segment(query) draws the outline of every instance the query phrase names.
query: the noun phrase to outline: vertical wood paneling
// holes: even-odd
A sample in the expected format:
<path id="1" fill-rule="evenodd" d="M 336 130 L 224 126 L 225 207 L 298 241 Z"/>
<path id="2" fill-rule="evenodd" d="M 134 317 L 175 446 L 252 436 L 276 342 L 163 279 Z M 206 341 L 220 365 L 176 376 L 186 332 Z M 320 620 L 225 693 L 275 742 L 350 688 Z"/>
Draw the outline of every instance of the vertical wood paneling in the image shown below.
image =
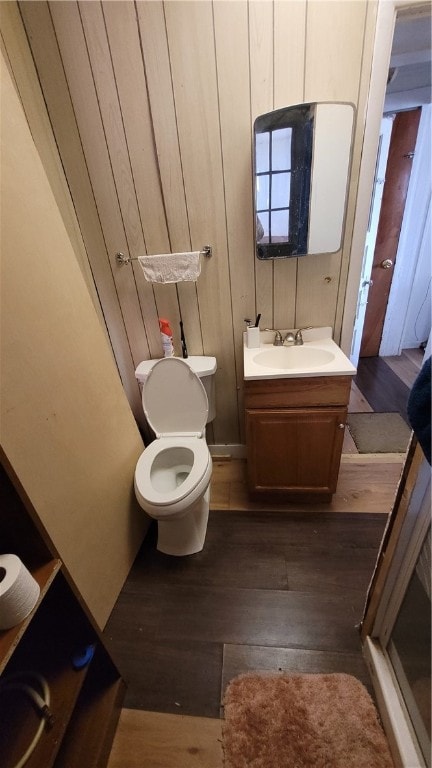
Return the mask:
<path id="1" fill-rule="evenodd" d="M 348 294 L 348 273 L 351 256 L 358 261 L 358 249 L 353 238 L 354 219 L 357 215 L 357 204 L 359 197 L 359 183 L 360 165 L 364 151 L 365 129 L 365 119 L 368 100 L 373 56 L 378 0 L 371 0 L 367 3 L 363 41 L 363 48 L 358 96 L 356 102 L 356 115 L 349 186 L 343 247 L 335 323 L 335 337 L 341 344 L 344 351 L 349 355 L 351 347 L 351 338 L 347 341 L 341 337 L 342 323 L 346 301 L 348 305 L 348 311 L 351 311 L 351 298 Z M 358 283 L 355 290 L 354 305 L 352 315 L 354 317 L 357 302 L 358 288 Z M 360 263 L 362 262 L 364 243 L 360 247 Z M 376 138 L 378 143 L 379 132 L 377 129 Z M 366 220 L 369 210 L 367 206 Z"/>
<path id="2" fill-rule="evenodd" d="M 157 160 L 154 146 L 152 125 L 134 4 L 132 0 L 120 3 L 111 2 L 101 5 L 107 31 L 120 108 L 117 119 L 123 123 L 126 148 L 129 156 L 131 180 L 135 188 L 137 208 L 136 214 L 140 219 L 144 235 L 144 242 L 137 243 L 137 247 L 142 248 L 140 255 L 145 252 L 153 254 L 170 252 L 170 248 Z M 175 284 L 154 284 L 153 289 L 158 317 L 167 317 L 172 321 L 176 350 L 180 351 L 178 328 L 179 311 Z M 147 314 L 147 294 L 153 287 L 146 282 L 139 265 L 135 265 L 137 284 L 146 328 L 152 324 L 157 347 L 160 343 L 159 327 L 154 325 L 156 318 Z M 93 22 L 101 24 L 100 18 L 93 13 Z M 84 14 L 88 5 L 83 3 Z"/>
<path id="3" fill-rule="evenodd" d="M 289 3 L 284 0 L 275 0 L 274 7 L 274 109 L 278 109 L 303 102 L 304 83 L 306 0 L 299 0 Z M 274 264 L 273 285 L 274 307 L 274 328 L 292 328 L 295 324 L 295 313 L 297 280 L 298 258 L 276 260 Z M 289 28 L 289 45 L 287 45 L 287 32 Z"/>
<path id="4" fill-rule="evenodd" d="M 250 71 L 251 108 L 252 124 L 259 115 L 273 110 L 273 3 L 265 0 L 249 0 L 249 37 L 250 57 L 249 61 Z M 263 261 L 255 258 L 256 301 L 257 309 L 262 315 L 262 327 L 272 328 L 274 324 L 273 281 L 273 261 Z"/>
<path id="5" fill-rule="evenodd" d="M 296 0 L 296 2 L 286 2 L 286 0 L 275 0 L 274 5 L 274 108 L 279 109 L 286 106 L 298 104 L 304 102 L 305 52 L 306 18 L 307 0 Z"/>
<path id="6" fill-rule="evenodd" d="M 364 30 L 367 3 L 362 0 L 347 3 L 342 0 L 326 3 L 309 0 L 307 7 L 305 89 L 305 101 L 346 101 L 357 104 L 360 77 Z M 296 325 L 327 325 L 335 326 L 336 312 L 342 257 L 342 250 L 334 254 L 306 257 L 299 260 L 296 306 Z"/>
<path id="7" fill-rule="evenodd" d="M 102 13 L 101 4 L 94 2 L 82 2 L 78 4 L 97 96 L 114 183 L 129 252 L 132 258 L 136 258 L 144 253 L 146 248 L 136 195 L 122 118 Z M 161 342 L 154 294 L 152 285 L 146 281 L 139 265 L 136 261 L 130 265 L 116 267 L 120 271 L 133 272 L 151 356 L 161 355 Z M 150 166 L 148 170 L 150 183 L 156 196 L 158 192 L 158 181 Z"/>
<path id="8" fill-rule="evenodd" d="M 85 160 L 74 112 L 47 4 L 43 2 L 24 2 L 20 8 L 43 89 L 44 96 L 65 172 L 88 253 L 117 363 L 128 398 L 135 416 L 139 421 L 142 417 L 142 408 L 139 390 L 134 374 L 134 362 L 130 348 L 135 334 L 131 330 L 137 326 L 136 318 L 129 317 L 119 302 L 120 291 L 116 289 L 106 247 L 106 239 L 102 230 Z M 141 354 L 148 355 L 148 348 L 144 340 Z"/>
<path id="9" fill-rule="evenodd" d="M 205 241 L 213 245 L 214 255 L 203 264 L 202 275 L 197 284 L 204 349 L 208 355 L 217 352 L 218 370 L 216 391 L 218 419 L 214 426 L 216 442 L 236 442 L 238 438 L 238 413 L 236 397 L 236 385 L 225 211 L 215 57 L 212 3 L 191 3 L 179 1 L 165 5 L 169 49 L 186 196 L 192 243 L 192 248 L 200 248 Z"/>
<path id="10" fill-rule="evenodd" d="M 244 318 L 255 318 L 254 244 L 253 240 L 252 179 L 251 153 L 243 151 L 245 147 L 251 147 L 252 136 L 249 89 L 244 86 L 249 79 L 248 11 L 246 0 L 242 0 L 234 5 L 220 2 L 213 3 L 215 28 L 215 37 L 224 182 L 231 292 L 234 344 L 237 381 L 243 381 L 243 344 Z M 238 401 L 240 417 L 241 438 L 244 443 L 243 402 L 243 392 L 240 388 Z"/>
<path id="11" fill-rule="evenodd" d="M 66 1 L 51 3 L 50 8 L 76 117 L 91 183 L 104 234 L 104 238 L 120 301 L 125 324 L 128 332 L 134 365 L 149 357 L 149 349 L 139 303 L 133 271 L 128 267 L 116 265 L 115 256 L 116 251 L 129 252 L 127 238 L 125 233 L 103 125 L 100 113 L 98 99 L 77 4 Z M 24 3 L 22 7 L 27 8 L 28 3 Z"/>
<path id="12" fill-rule="evenodd" d="M 214 354 L 217 359 L 217 416 L 214 426 L 214 442 L 231 443 L 243 438 L 243 375 L 241 338 L 244 317 L 262 312 L 261 327 L 284 327 L 313 324 L 334 326 L 337 339 L 344 301 L 363 127 L 358 122 L 344 248 L 336 254 L 264 262 L 256 259 L 253 239 L 252 128 L 255 117 L 276 108 L 305 101 L 337 100 L 359 103 L 360 81 L 364 109 L 372 46 L 362 62 L 367 0 L 320 2 L 313 0 L 238 0 L 187 2 L 182 0 L 66 3 L 50 3 L 60 55 L 46 3 L 23 2 L 22 10 L 45 96 L 120 369 L 130 391 L 134 365 L 142 359 L 161 355 L 157 317 L 166 314 L 172 321 L 178 355 L 178 319 L 183 318 L 190 354 Z M 146 284 L 138 265 L 121 267 L 115 263 L 114 252 L 151 253 L 200 249 L 206 243 L 213 245 L 214 257 L 203 261 L 199 282 L 163 286 Z"/>
<path id="13" fill-rule="evenodd" d="M 305 94 L 305 101 L 345 101 L 357 103 L 364 30 L 367 5 L 367 0 L 353 0 L 349 2 L 342 0 L 333 0 L 327 3 L 314 0 L 309 0 L 307 7 Z"/>
<path id="14" fill-rule="evenodd" d="M 169 234 L 170 245 L 173 252 L 183 252 L 191 249 L 191 245 L 178 137 L 163 5 L 159 0 L 148 2 L 136 2 L 138 28 L 142 43 L 142 52 L 145 69 L 154 138 Z M 183 322 L 189 354 L 202 355 L 203 349 L 196 284 L 187 282 L 177 284 L 179 303 L 179 311 Z"/>

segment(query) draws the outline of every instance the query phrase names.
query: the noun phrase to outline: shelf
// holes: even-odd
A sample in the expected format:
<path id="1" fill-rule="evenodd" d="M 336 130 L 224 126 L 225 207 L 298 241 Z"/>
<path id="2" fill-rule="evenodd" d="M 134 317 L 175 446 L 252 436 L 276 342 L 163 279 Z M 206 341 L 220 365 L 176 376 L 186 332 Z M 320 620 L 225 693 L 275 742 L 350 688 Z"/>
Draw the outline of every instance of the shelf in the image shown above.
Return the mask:
<path id="1" fill-rule="evenodd" d="M 19 625 L 7 630 L 0 631 L 0 673 L 2 672 L 15 650 L 20 640 L 23 636 L 25 632 L 54 579 L 61 567 L 61 561 L 54 559 L 41 565 L 34 567 L 31 573 L 39 585 L 40 589 L 40 595 L 34 608 L 31 612 Z"/>
<path id="2" fill-rule="evenodd" d="M 51 699 L 50 708 L 55 719 L 52 729 L 45 729 L 35 751 L 26 764 L 26 768 L 48 768 L 53 765 L 89 668 L 88 666 L 78 671 L 73 668 L 72 657 L 86 645 L 97 642 L 94 632 L 68 588 L 63 576 L 59 573 L 33 618 L 30 628 L 22 638 L 5 670 L 5 679 L 10 674 L 29 670 L 40 673 L 48 683 Z M 13 764 L 25 750 L 37 728 L 38 722 L 28 697 L 21 693 L 2 693 L 0 719 L 3 731 L 0 735 L 0 753 L 7 764 Z"/>
<path id="3" fill-rule="evenodd" d="M 84 684 L 61 748 L 55 762 L 55 768 L 98 768 L 107 762 L 119 716 L 126 686 L 116 670 L 112 665 L 103 648 L 99 647 Z"/>
<path id="4" fill-rule="evenodd" d="M 46 680 L 50 691 L 50 709 L 54 719 L 51 728 L 45 725 L 35 749 L 26 763 L 26 768 L 103 768 L 107 762 L 123 698 L 125 686 L 115 665 L 104 647 L 101 633 L 93 622 L 75 587 L 64 570 L 55 548 L 40 522 L 36 511 L 9 463 L 0 450 L 0 507 L 1 553 L 14 553 L 20 558 L 40 586 L 40 595 L 32 612 L 18 626 L 0 632 L 0 670 L 2 682 L 18 672 L 22 682 L 36 688 L 37 682 L 32 678 L 24 679 L 22 672 L 38 673 Z M 28 692 L 3 688 L 0 692 L 0 768 L 9 768 L 22 758 L 39 729 L 41 721 Z M 83 669 L 74 669 L 73 656 L 82 654 L 89 645 L 96 647 L 94 656 Z"/>

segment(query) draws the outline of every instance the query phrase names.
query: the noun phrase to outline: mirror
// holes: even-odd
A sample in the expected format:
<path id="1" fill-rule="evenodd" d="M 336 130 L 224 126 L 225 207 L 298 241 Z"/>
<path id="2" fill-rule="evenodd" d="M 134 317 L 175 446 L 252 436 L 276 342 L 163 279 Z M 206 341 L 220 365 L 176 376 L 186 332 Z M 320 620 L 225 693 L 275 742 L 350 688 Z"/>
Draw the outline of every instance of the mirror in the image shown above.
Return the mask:
<path id="1" fill-rule="evenodd" d="M 298 105 L 277 110 L 258 117 L 254 124 L 255 236 L 257 258 L 264 259 L 296 257 L 304 255 L 337 252 L 341 246 L 344 224 L 354 121 L 354 108 L 352 104 L 323 102 Z"/>

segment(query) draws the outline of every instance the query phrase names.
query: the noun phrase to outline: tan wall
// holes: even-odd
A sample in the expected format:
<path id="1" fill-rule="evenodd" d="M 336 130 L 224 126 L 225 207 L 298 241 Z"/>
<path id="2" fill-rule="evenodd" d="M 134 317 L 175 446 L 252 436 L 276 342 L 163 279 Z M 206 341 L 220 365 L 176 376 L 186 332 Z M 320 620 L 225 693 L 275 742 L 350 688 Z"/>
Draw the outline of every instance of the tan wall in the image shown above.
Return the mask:
<path id="1" fill-rule="evenodd" d="M 243 442 L 242 335 L 244 318 L 262 312 L 262 327 L 286 327 L 310 324 L 333 326 L 338 341 L 342 323 L 371 61 L 377 3 L 365 1 L 274 0 L 131 2 L 26 2 L 19 4 L 57 141 L 126 391 L 136 417 L 141 419 L 141 407 L 132 369 L 142 359 L 161 356 L 158 316 L 169 316 L 175 331 L 176 351 L 179 355 L 178 320 L 183 319 L 189 352 L 217 356 L 217 417 L 208 440 L 215 443 Z M 289 104 L 316 100 L 351 101 L 358 109 L 345 241 L 338 254 L 259 263 L 254 257 L 252 201 L 252 123 L 258 114 Z M 198 283 L 158 286 L 146 283 L 138 265 L 120 266 L 115 261 L 116 251 L 137 255 L 199 248 L 208 243 L 213 246 L 214 258 L 204 261 Z"/>
<path id="2" fill-rule="evenodd" d="M 18 7 L 17 2 L 7 2 L 0 5 L 1 48 L 24 109 L 29 126 L 62 217 L 82 273 L 104 329 L 106 329 L 96 288 L 67 182 L 53 133 L 24 29 Z"/>
<path id="3" fill-rule="evenodd" d="M 130 568 L 147 524 L 135 500 L 133 489 L 133 470 L 143 445 L 121 384 L 106 336 L 102 328 L 27 124 L 26 118 L 6 66 L 2 66 L 1 177 L 2 190 L 1 271 L 1 438 L 2 448 L 45 528 L 98 623 L 103 627 Z"/>

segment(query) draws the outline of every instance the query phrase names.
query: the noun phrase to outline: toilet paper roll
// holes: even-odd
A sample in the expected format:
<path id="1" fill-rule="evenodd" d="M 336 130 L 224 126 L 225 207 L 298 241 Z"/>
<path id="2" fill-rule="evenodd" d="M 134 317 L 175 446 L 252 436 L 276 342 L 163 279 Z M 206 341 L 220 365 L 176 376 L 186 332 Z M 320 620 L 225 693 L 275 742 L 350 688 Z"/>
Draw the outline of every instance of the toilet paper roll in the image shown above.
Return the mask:
<path id="1" fill-rule="evenodd" d="M 0 630 L 10 629 L 18 624 L 29 615 L 37 602 L 40 592 L 40 587 L 36 581 L 19 558 L 13 554 L 0 555 Z"/>

